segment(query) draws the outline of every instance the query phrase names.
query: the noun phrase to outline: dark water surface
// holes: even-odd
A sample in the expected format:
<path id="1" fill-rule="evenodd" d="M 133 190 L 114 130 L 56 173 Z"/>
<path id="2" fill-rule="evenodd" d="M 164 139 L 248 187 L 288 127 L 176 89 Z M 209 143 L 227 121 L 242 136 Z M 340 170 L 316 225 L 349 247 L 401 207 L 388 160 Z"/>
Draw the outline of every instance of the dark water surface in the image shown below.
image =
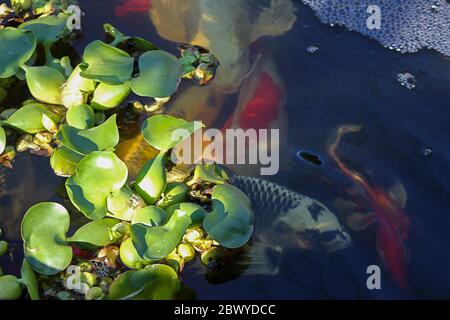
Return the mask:
<path id="1" fill-rule="evenodd" d="M 280 265 L 280 273 L 276 275 L 244 275 L 220 284 L 211 284 L 200 265 L 187 266 L 182 275 L 184 283 L 195 290 L 199 299 L 232 299 L 287 298 L 298 299 L 333 298 L 450 298 L 450 98 L 450 59 L 434 51 L 424 50 L 414 54 L 401 54 L 384 48 L 375 41 L 345 29 L 321 24 L 309 8 L 296 1 L 296 22 L 286 34 L 275 37 L 262 37 L 257 44 L 270 54 L 274 65 L 283 81 L 287 99 L 285 104 L 286 124 L 282 129 L 285 140 L 283 144 L 280 173 L 268 179 L 325 203 L 343 221 L 346 212 L 333 204 L 353 183 L 341 174 L 327 153 L 327 142 L 335 129 L 342 124 L 357 124 L 362 126 L 362 131 L 344 138 L 338 152 L 348 165 L 362 174 L 375 185 L 387 189 L 397 181 L 402 183 L 408 195 L 405 210 L 411 222 L 409 239 L 406 243 L 408 255 L 408 290 L 401 290 L 382 267 L 382 290 L 368 290 L 366 286 L 366 267 L 373 264 L 383 266 L 376 248 L 375 228 L 371 227 L 361 232 L 351 232 L 353 245 L 333 256 L 317 250 L 284 249 Z M 58 200 L 54 190 L 60 188 L 63 180 L 54 176 L 46 159 L 23 154 L 18 157 L 8 179 L 15 191 L 10 195 L 0 196 L 0 224 L 5 228 L 8 239 L 15 240 L 16 250 L 20 253 L 20 244 L 17 238 L 21 216 L 31 205 L 41 201 Z M 135 13 L 119 18 L 114 15 L 114 7 L 122 1 L 92 0 L 79 0 L 86 13 L 83 22 L 84 36 L 75 43 L 79 53 L 89 41 L 104 38 L 102 27 L 103 22 L 111 22 L 124 33 L 144 37 L 166 50 L 176 53 L 176 44 L 159 36 L 147 12 Z M 417 86 L 413 91 L 403 87 L 396 79 L 398 73 L 407 71 L 415 75 Z M 222 123 L 235 106 L 237 93 L 231 93 L 225 97 L 225 105 L 216 123 Z M 21 261 L 20 254 L 16 254 L 13 261 L 0 260 L 6 272 L 17 272 Z M 306 151 L 317 156 L 321 162 L 312 163 L 299 156 L 298 151 Z M 256 6 L 243 6 L 250 16 L 260 9 Z M 229 10 L 233 10 L 245 1 L 231 0 Z M 308 52 L 307 48 L 314 45 L 320 48 L 314 53 Z M 432 155 L 424 155 L 424 148 L 431 148 Z"/>

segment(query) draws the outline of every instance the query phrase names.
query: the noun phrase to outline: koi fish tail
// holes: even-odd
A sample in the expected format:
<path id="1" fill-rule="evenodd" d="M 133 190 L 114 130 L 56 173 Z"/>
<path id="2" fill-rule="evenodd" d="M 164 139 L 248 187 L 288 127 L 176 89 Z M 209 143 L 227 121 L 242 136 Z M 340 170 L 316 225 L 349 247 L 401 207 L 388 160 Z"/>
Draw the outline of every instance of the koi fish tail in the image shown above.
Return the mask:
<path id="1" fill-rule="evenodd" d="M 406 267 L 407 261 L 405 248 L 400 235 L 396 229 L 388 219 L 383 218 L 379 218 L 379 223 L 377 231 L 377 244 L 378 250 L 383 262 L 392 278 L 398 285 L 401 289 L 406 289 L 407 285 L 407 278 Z"/>

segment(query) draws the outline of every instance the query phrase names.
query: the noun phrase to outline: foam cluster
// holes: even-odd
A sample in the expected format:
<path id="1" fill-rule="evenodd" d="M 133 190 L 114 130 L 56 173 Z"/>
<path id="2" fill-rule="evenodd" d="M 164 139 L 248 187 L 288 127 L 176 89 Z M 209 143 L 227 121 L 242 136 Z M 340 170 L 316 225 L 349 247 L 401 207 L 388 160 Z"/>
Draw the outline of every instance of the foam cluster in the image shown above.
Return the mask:
<path id="1" fill-rule="evenodd" d="M 450 57 L 450 2 L 446 0 L 361 0 L 357 1 L 351 0 L 303 0 L 303 2 L 311 7 L 323 23 L 331 24 L 344 25 L 350 30 L 356 31 L 375 39 L 388 48 L 402 52 L 415 52 L 422 48 L 434 49 Z M 367 9 L 371 4 L 380 7 L 381 19 L 380 29 L 369 29 L 366 22 L 371 14 L 367 13 Z"/>

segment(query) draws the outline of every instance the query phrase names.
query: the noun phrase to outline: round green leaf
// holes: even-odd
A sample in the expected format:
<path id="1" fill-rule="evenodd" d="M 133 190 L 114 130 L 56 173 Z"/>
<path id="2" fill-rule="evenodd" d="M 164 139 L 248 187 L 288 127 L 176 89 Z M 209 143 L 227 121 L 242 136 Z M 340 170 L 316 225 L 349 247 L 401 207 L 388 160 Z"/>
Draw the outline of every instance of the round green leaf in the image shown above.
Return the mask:
<path id="1" fill-rule="evenodd" d="M 130 93 L 130 85 L 128 81 L 123 84 L 115 85 L 111 85 L 104 83 L 100 83 L 94 91 L 94 95 L 91 102 L 92 107 L 97 110 L 105 110 L 117 107 L 127 98 Z"/>
<path id="2" fill-rule="evenodd" d="M 157 259 L 161 259 L 165 257 L 173 250 L 174 250 L 179 243 L 191 222 L 190 216 L 186 212 L 179 210 L 175 210 L 167 223 L 162 226 L 149 226 L 142 224 L 132 224 L 131 229 L 131 234 L 133 242 L 138 253 L 141 257 L 148 260 Z"/>
<path id="3" fill-rule="evenodd" d="M 129 54 L 122 50 L 109 45 L 101 41 L 98 40 L 91 43 L 85 48 L 83 58 L 84 63 L 80 66 L 82 70 L 81 75 L 83 77 L 110 84 L 122 84 L 131 79 L 133 68 L 133 58 L 130 57 Z"/>
<path id="4" fill-rule="evenodd" d="M 19 29 L 30 31 L 34 34 L 38 42 L 47 43 L 54 43 L 62 36 L 64 31 L 66 27 L 66 22 L 69 15 L 62 13 L 56 15 L 50 15 L 30 20 L 23 23 L 19 26 Z"/>
<path id="5" fill-rule="evenodd" d="M 176 57 L 167 52 L 159 50 L 152 50 L 141 55 L 139 59 L 139 76 L 131 80 L 131 88 L 134 93 L 140 96 L 162 98 L 171 96 L 177 89 L 183 71 L 183 67 Z"/>
<path id="6" fill-rule="evenodd" d="M 203 223 L 204 229 L 213 239 L 217 241 L 223 246 L 227 248 L 237 248 L 243 246 L 249 239 L 253 230 L 253 213 L 250 201 L 246 195 L 240 189 L 228 184 L 223 184 L 214 186 L 212 194 L 212 200 L 213 210 L 205 216 Z"/>
<path id="7" fill-rule="evenodd" d="M 15 300 L 19 299 L 22 295 L 22 289 L 19 283 L 19 281 L 15 276 L 11 275 L 6 275 L 4 276 L 0 276 L 0 300 Z"/>
<path id="8" fill-rule="evenodd" d="M 0 154 L 2 154 L 6 146 L 6 134 L 4 129 L 0 125 Z"/>
<path id="9" fill-rule="evenodd" d="M 132 242 L 132 238 L 128 238 L 128 239 L 122 242 L 120 246 L 120 258 L 123 264 L 129 268 L 134 269 L 140 269 L 147 265 L 151 263 L 151 261 L 148 261 L 141 258 L 138 254 Z"/>
<path id="10" fill-rule="evenodd" d="M 71 126 L 78 129 L 87 129 L 93 127 L 95 123 L 95 118 L 93 109 L 89 105 L 83 104 L 82 105 L 74 106 L 68 109 L 66 116 L 67 123 Z"/>
<path id="11" fill-rule="evenodd" d="M 107 214 L 119 220 L 131 221 L 134 214 L 138 209 L 145 206 L 145 201 L 133 192 L 128 185 L 126 185 L 119 190 L 118 190 L 110 194 L 107 199 L 107 206 L 109 213 Z"/>
<path id="12" fill-rule="evenodd" d="M 22 263 L 21 272 L 21 281 L 26 287 L 28 292 L 31 299 L 32 300 L 40 300 L 39 293 L 39 286 L 36 275 L 26 259 L 24 259 Z"/>
<path id="13" fill-rule="evenodd" d="M 147 206 L 136 211 L 132 218 L 131 223 L 134 224 L 140 223 L 149 226 L 160 226 L 165 224 L 168 220 L 168 216 L 166 212 L 162 209 L 155 206 Z"/>
<path id="14" fill-rule="evenodd" d="M 67 125 L 61 125 L 60 130 L 58 133 L 58 138 L 62 145 L 81 154 L 88 154 L 95 151 L 101 151 L 110 149 L 116 146 L 119 141 L 119 134 L 116 122 L 116 115 L 113 115 L 97 127 L 86 129 L 80 129 Z"/>
<path id="15" fill-rule="evenodd" d="M 180 288 L 180 282 L 176 273 L 172 268 L 166 265 L 158 264 L 153 264 L 143 269 L 135 271 L 134 270 L 125 272 L 118 276 L 111 286 L 109 292 L 108 298 L 112 300 L 125 300 L 129 299 L 142 300 L 156 300 L 173 299 Z"/>
<path id="16" fill-rule="evenodd" d="M 166 187 L 163 194 L 164 194 L 162 201 L 157 204 L 159 207 L 164 208 L 181 202 L 185 200 L 187 196 L 189 189 L 186 184 L 185 184 L 181 182 L 169 182 Z"/>
<path id="17" fill-rule="evenodd" d="M 99 220 L 93 221 L 86 224 L 78 229 L 73 236 L 68 238 L 68 242 L 69 241 L 78 245 L 82 247 L 89 247 L 93 246 L 100 247 L 106 246 L 115 243 L 122 235 L 112 228 L 121 222 L 115 219 L 106 218 Z"/>
<path id="18" fill-rule="evenodd" d="M 113 152 L 106 151 L 102 152 L 93 152 L 81 160 L 77 167 L 75 174 L 66 180 L 66 188 L 70 199 L 77 209 L 81 211 L 85 216 L 91 219 L 96 220 L 103 218 L 107 212 L 107 198 L 110 193 L 122 188 L 126 182 L 128 173 L 126 166 Z"/>
<path id="19" fill-rule="evenodd" d="M 0 29 L 0 78 L 7 78 L 16 74 L 21 66 L 31 58 L 36 47 L 36 40 L 34 36 L 31 32 L 22 31 L 11 27 Z"/>
<path id="20" fill-rule="evenodd" d="M 61 72 L 54 68 L 47 66 L 38 66 L 34 67 L 24 67 L 26 74 L 26 79 L 28 87 L 33 97 L 42 102 L 50 104 L 61 104 L 62 102 L 61 90 L 66 80 L 64 76 Z"/>
<path id="21" fill-rule="evenodd" d="M 193 178 L 193 181 L 199 181 L 208 182 L 216 184 L 222 184 L 226 182 L 226 181 L 220 174 L 217 169 L 215 164 L 199 164 L 201 165 L 196 165 Z"/>
<path id="22" fill-rule="evenodd" d="M 183 203 L 178 203 L 167 208 L 166 207 L 166 211 L 169 217 L 177 210 L 180 210 L 185 212 L 189 215 L 191 219 L 191 223 L 190 228 L 195 227 L 201 226 L 203 222 L 203 220 L 207 213 L 206 210 L 197 204 L 188 202 L 181 202 Z"/>
<path id="23" fill-rule="evenodd" d="M 33 206 L 26 212 L 21 225 L 21 233 L 24 244 L 24 250 L 25 258 L 32 268 L 39 273 L 46 275 L 53 275 L 68 267 L 72 258 L 72 248 L 66 243 L 66 234 L 69 228 L 70 222 L 69 215 L 66 209 L 60 204 L 51 202 L 44 202 Z"/>
<path id="24" fill-rule="evenodd" d="M 29 103 L 19 109 L 11 115 L 8 119 L 3 122 L 3 124 L 26 133 L 33 134 L 42 131 L 46 130 L 42 122 L 44 114 L 55 122 L 58 123 L 60 120 L 58 115 L 50 110 L 47 106 L 37 103 Z"/>
<path id="25" fill-rule="evenodd" d="M 160 197 L 166 186 L 167 180 L 166 174 L 164 154 L 160 152 L 157 157 L 148 161 L 141 170 L 138 175 L 135 182 L 134 187 L 137 193 L 145 200 L 147 204 L 153 204 L 158 201 Z"/>
<path id="26" fill-rule="evenodd" d="M 197 121 L 189 122 L 180 118 L 176 118 L 168 115 L 155 115 L 145 120 L 141 128 L 141 132 L 147 142 L 153 147 L 159 150 L 166 151 L 172 148 L 186 139 L 197 130 L 203 127 L 202 123 Z M 180 132 L 180 135 L 176 134 Z"/>
<path id="27" fill-rule="evenodd" d="M 68 79 L 65 83 L 62 89 L 62 102 L 65 107 L 69 108 L 83 104 L 87 103 L 88 95 L 95 91 L 95 81 L 85 78 L 81 77 L 80 73 L 81 71 L 80 65 L 77 66 L 72 72 Z"/>
<path id="28" fill-rule="evenodd" d="M 64 177 L 68 177 L 75 173 L 76 167 L 83 157 L 84 156 L 80 154 L 60 145 L 54 151 L 50 159 L 50 164 L 52 168 L 56 175 Z"/>

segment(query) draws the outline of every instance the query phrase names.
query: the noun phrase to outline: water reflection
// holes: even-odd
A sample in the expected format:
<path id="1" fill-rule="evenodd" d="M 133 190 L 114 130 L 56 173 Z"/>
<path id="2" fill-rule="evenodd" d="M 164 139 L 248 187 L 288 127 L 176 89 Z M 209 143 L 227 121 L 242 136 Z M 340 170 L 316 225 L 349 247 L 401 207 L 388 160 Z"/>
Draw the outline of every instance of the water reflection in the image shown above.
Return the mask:
<path id="1" fill-rule="evenodd" d="M 261 1 L 247 0 L 235 2 L 227 0 L 196 0 L 192 1 L 178 0 L 152 0 L 150 12 L 151 19 L 159 35 L 164 38 L 177 43 L 187 43 L 200 46 L 209 49 L 219 60 L 221 64 L 212 85 L 223 91 L 236 91 L 252 69 L 252 60 L 251 44 L 256 42 L 260 38 L 264 36 L 279 36 L 290 30 L 296 19 L 294 12 L 294 6 L 291 0 L 281 0 Z"/>

